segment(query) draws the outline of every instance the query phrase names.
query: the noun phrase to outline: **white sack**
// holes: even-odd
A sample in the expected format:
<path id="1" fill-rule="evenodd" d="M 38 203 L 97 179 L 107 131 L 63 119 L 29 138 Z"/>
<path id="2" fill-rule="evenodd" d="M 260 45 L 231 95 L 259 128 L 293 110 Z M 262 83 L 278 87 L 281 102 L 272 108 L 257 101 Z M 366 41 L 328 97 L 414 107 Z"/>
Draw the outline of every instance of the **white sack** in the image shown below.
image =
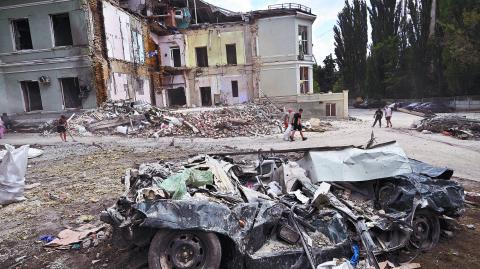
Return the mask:
<path id="1" fill-rule="evenodd" d="M 290 124 L 288 124 L 288 126 L 283 135 L 283 140 L 285 141 L 289 141 L 289 139 L 292 129 L 292 125 Z"/>
<path id="2" fill-rule="evenodd" d="M 23 196 L 25 183 L 25 177 L 27 166 L 29 146 L 28 144 L 16 149 L 10 145 L 4 145 L 7 151 L 0 164 L 0 204 L 6 204 L 25 200 L 25 197 Z"/>

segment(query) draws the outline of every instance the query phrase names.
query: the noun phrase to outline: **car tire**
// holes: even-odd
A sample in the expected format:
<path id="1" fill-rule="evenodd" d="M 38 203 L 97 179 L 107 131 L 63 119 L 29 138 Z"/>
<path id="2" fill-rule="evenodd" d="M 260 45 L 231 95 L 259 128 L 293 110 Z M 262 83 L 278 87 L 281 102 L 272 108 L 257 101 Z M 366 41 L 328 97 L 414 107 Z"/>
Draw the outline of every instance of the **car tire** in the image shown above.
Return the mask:
<path id="1" fill-rule="evenodd" d="M 409 243 L 409 248 L 423 251 L 427 251 L 431 249 L 438 243 L 440 236 L 441 228 L 439 219 L 437 215 L 429 210 L 425 209 L 417 209 L 412 220 L 412 224 L 413 231 L 410 238 Z"/>
<path id="2" fill-rule="evenodd" d="M 219 269 L 222 255 L 220 242 L 217 236 L 213 233 L 194 231 L 185 231 L 159 230 L 151 240 L 148 257 L 149 269 L 172 269 L 176 268 L 189 269 Z"/>

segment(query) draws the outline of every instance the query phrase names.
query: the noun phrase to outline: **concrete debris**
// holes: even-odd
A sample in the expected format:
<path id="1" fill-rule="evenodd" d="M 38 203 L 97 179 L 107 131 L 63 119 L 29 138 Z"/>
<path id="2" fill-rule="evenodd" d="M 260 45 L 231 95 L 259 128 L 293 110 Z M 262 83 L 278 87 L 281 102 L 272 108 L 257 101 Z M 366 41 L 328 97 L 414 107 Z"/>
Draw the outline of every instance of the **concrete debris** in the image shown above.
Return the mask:
<path id="1" fill-rule="evenodd" d="M 464 117 L 449 115 L 447 116 L 436 116 L 424 119 L 416 126 L 416 130 L 424 133 L 424 131 L 436 133 L 441 133 L 448 136 L 452 136 L 464 140 L 469 139 L 473 139 L 477 140 L 480 139 L 480 120 L 471 119 Z"/>
<path id="2" fill-rule="evenodd" d="M 192 244 L 188 238 L 198 238 L 202 241 L 216 242 L 218 234 L 232 242 L 236 258 L 229 258 L 229 268 L 352 268 L 419 268 L 418 264 L 395 264 L 388 261 L 380 264 L 378 260 L 403 249 L 429 250 L 436 244 L 440 235 L 440 217 L 460 217 L 464 209 L 463 188 L 449 179 L 454 174 L 451 170 L 433 167 L 415 160 L 406 159 L 410 167 L 403 175 L 393 174 L 381 179 L 356 182 L 338 180 L 327 183 L 309 178 L 307 171 L 296 163 L 297 159 L 276 156 L 277 151 L 271 149 L 268 156 L 256 151 L 258 158 L 237 154 L 232 157 L 224 155 L 201 155 L 190 159 L 139 165 L 139 169 L 128 169 L 124 178 L 125 192 L 114 205 L 101 213 L 101 220 L 115 227 L 114 232 L 123 233 L 122 238 L 136 238 L 129 243 L 147 246 L 150 242 L 150 259 L 163 259 L 164 252 L 157 251 L 176 242 L 174 234 L 181 233 L 182 243 Z M 211 248 L 203 249 L 210 262 L 220 263 L 223 249 L 215 249 L 213 242 Z M 388 163 L 388 154 L 380 154 L 383 148 L 387 153 L 392 142 L 375 146 L 378 153 L 377 162 Z M 316 149 L 317 152 L 325 152 L 333 148 Z M 354 252 L 351 260 L 344 260 Z M 427 235 L 418 233 L 427 230 Z"/>
<path id="3" fill-rule="evenodd" d="M 110 101 L 104 103 L 100 108 L 74 116 L 68 123 L 72 126 L 71 131 L 76 136 L 106 135 L 115 134 L 128 135 L 134 137 L 152 137 L 156 138 L 168 136 L 195 137 L 202 137 L 215 138 L 245 136 L 258 136 L 282 133 L 278 108 L 268 103 L 248 103 L 236 106 L 220 107 L 214 109 L 194 110 L 172 110 L 162 109 L 146 104 L 138 105 L 124 101 Z M 51 123 L 43 129 L 53 132 L 55 123 Z"/>

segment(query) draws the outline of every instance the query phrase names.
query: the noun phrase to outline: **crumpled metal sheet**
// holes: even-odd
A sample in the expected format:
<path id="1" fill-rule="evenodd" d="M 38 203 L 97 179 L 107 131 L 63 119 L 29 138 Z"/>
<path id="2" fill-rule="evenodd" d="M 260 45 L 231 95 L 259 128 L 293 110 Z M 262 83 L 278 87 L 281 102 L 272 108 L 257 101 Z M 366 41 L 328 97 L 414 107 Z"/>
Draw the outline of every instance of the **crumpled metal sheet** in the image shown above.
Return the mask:
<path id="1" fill-rule="evenodd" d="M 410 164 L 414 173 L 428 176 L 432 178 L 445 179 L 450 179 L 453 175 L 454 171 L 452 169 L 446 168 L 436 167 L 417 160 L 411 159 L 410 160 Z"/>
<path id="2" fill-rule="evenodd" d="M 280 203 L 263 201 L 262 203 L 240 203 L 231 208 L 221 203 L 199 200 L 195 201 L 189 200 L 159 200 L 151 203 L 140 203 L 133 206 L 146 216 L 140 226 L 155 228 L 167 228 L 177 230 L 199 230 L 209 232 L 214 232 L 225 235 L 232 239 L 242 252 L 248 249 L 253 252 L 262 245 L 268 233 L 265 229 L 277 223 L 286 207 Z"/>
<path id="3" fill-rule="evenodd" d="M 397 143 L 393 143 L 369 149 L 349 148 L 339 150 L 323 151 L 311 151 L 303 159 L 298 162 L 307 172 L 313 183 L 322 182 L 361 181 L 392 177 L 413 172 L 407 156 Z"/>
<path id="4" fill-rule="evenodd" d="M 414 199 L 423 199 L 422 207 L 427 207 L 435 212 L 439 214 L 444 214 L 448 216 L 457 216 L 462 213 L 464 206 L 464 188 L 454 181 L 433 178 L 420 174 L 411 173 L 404 175 L 398 176 L 387 180 L 393 183 L 395 187 L 389 198 L 389 203 L 385 211 L 398 211 L 409 212 L 413 209 Z"/>

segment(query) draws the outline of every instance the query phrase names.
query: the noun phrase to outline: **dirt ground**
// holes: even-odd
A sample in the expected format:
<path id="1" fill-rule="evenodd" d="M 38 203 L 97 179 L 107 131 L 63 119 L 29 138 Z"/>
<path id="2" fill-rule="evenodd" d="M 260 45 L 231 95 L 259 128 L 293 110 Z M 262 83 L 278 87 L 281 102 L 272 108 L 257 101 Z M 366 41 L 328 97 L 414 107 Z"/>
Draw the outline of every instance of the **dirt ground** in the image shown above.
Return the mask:
<path id="1" fill-rule="evenodd" d="M 121 177 L 126 169 L 142 162 L 154 162 L 159 160 L 185 157 L 198 153 L 225 151 L 234 151 L 244 149 L 279 149 L 301 147 L 349 145 L 363 145 L 370 138 L 373 111 L 367 110 L 350 110 L 351 115 L 360 121 L 332 121 L 333 130 L 323 133 L 307 133 L 309 141 L 283 142 L 279 136 L 220 139 L 163 138 L 159 139 L 132 139 L 121 137 L 86 137 L 76 138 L 78 142 L 61 143 L 57 137 L 44 137 L 33 134 L 8 134 L 6 139 L 0 140 L 1 144 L 7 143 L 16 145 L 27 144 L 45 151 L 43 156 L 30 160 L 26 180 L 26 184 L 41 183 L 37 187 L 26 191 L 26 201 L 0 207 L 0 268 L 140 268 L 145 265 L 144 249 L 124 250 L 113 247 L 110 238 L 97 246 L 79 250 L 45 250 L 38 241 L 41 235 L 56 235 L 66 227 L 78 227 L 77 219 L 83 215 L 94 215 L 93 224 L 99 223 L 99 212 L 114 203 L 122 192 Z M 463 141 L 437 134 L 421 134 L 408 128 L 418 117 L 402 113 L 395 113 L 392 120 L 395 128 L 373 128 L 377 142 L 397 140 L 404 149 L 408 156 L 439 166 L 447 166 L 455 170 L 455 178 L 469 191 L 480 192 L 480 141 Z M 480 226 L 473 230 L 467 228 L 466 224 L 476 224 L 480 218 L 480 208 L 469 206 L 466 215 L 460 219 L 452 238 L 441 238 L 440 244 L 433 251 L 419 255 L 415 261 L 422 263 L 422 268 L 479 268 L 478 243 L 480 239 Z"/>

